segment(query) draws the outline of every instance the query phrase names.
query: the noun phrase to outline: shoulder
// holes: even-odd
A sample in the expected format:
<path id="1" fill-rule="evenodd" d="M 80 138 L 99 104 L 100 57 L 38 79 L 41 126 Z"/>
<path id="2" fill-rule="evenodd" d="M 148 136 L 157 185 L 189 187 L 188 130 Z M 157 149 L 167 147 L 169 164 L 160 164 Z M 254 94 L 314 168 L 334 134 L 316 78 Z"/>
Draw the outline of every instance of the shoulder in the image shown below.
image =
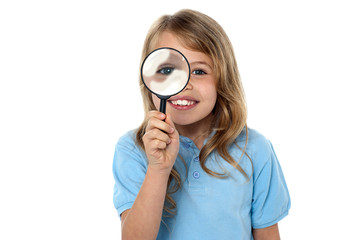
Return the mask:
<path id="1" fill-rule="evenodd" d="M 137 131 L 138 130 L 134 129 L 127 132 L 119 138 L 116 144 L 115 149 L 115 156 L 114 160 L 130 162 L 131 159 L 136 160 L 141 163 L 146 164 L 144 153 L 143 149 L 137 144 L 136 137 L 136 133 Z"/>
<path id="2" fill-rule="evenodd" d="M 262 134 L 256 130 L 251 128 L 247 128 L 246 130 L 245 128 L 237 138 L 237 143 L 241 143 L 242 147 L 246 146 L 246 152 L 250 157 L 255 167 L 258 165 L 258 166 L 266 164 L 266 162 L 270 159 L 274 152 L 272 145 L 269 139 L 268 139 Z"/>
<path id="3" fill-rule="evenodd" d="M 248 128 L 248 143 L 247 147 L 256 149 L 257 150 L 267 151 L 271 150 L 270 140 L 268 139 L 262 134 L 256 130 L 251 128 Z"/>
<path id="4" fill-rule="evenodd" d="M 246 145 L 246 149 L 249 151 L 264 151 L 271 150 L 271 144 L 269 140 L 262 134 L 256 130 L 251 128 L 245 128 L 237 138 L 236 141 L 239 145 L 239 142 L 242 146 Z"/>
<path id="5" fill-rule="evenodd" d="M 136 129 L 134 129 L 127 132 L 119 138 L 116 145 L 118 146 L 131 147 L 135 147 L 137 146 L 136 141 Z"/>

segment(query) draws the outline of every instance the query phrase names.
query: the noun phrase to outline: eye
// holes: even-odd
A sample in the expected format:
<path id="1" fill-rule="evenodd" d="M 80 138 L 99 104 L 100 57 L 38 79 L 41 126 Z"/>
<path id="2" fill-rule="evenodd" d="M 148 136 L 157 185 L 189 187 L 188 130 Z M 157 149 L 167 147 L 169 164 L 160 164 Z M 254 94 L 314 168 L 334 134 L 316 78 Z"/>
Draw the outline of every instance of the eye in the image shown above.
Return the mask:
<path id="1" fill-rule="evenodd" d="M 169 67 L 164 67 L 162 68 L 157 71 L 157 73 L 165 75 L 168 75 L 172 73 L 174 69 L 175 68 Z"/>
<path id="2" fill-rule="evenodd" d="M 203 75 L 207 73 L 205 72 L 204 71 L 200 69 L 197 69 L 193 71 L 192 74 L 199 75 Z"/>

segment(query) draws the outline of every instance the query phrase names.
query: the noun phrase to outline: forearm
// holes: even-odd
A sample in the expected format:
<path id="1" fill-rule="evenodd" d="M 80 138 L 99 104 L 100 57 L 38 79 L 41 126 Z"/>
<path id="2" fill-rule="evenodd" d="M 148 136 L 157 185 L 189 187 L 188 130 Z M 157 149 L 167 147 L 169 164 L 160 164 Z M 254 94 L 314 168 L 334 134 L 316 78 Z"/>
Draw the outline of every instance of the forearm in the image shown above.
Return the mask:
<path id="1" fill-rule="evenodd" d="M 253 234 L 254 240 L 280 240 L 279 230 L 278 228 L 278 224 L 275 224 L 269 227 L 258 229 L 253 229 Z"/>
<path id="2" fill-rule="evenodd" d="M 140 239 L 144 240 L 151 239 L 156 239 L 159 230 L 163 209 L 167 187 L 167 183 L 169 175 L 165 174 L 160 174 L 149 169 L 148 168 L 144 181 L 140 190 L 132 207 L 128 213 L 122 225 L 122 239 L 124 240 L 133 239 L 131 240 Z"/>

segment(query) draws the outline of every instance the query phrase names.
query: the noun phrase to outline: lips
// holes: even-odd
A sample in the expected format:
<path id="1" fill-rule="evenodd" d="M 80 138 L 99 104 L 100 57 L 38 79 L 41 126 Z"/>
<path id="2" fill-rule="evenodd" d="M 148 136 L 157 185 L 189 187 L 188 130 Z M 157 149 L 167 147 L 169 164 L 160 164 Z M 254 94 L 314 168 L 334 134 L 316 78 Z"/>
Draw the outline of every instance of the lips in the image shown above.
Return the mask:
<path id="1" fill-rule="evenodd" d="M 177 100 L 175 101 L 170 101 L 173 105 L 184 106 L 188 106 L 192 105 L 196 103 L 195 101 L 183 100 Z"/>
<path id="2" fill-rule="evenodd" d="M 194 107 L 198 104 L 198 101 L 191 97 L 187 96 L 177 96 L 169 99 L 168 101 L 172 107 L 178 110 L 188 110 Z"/>

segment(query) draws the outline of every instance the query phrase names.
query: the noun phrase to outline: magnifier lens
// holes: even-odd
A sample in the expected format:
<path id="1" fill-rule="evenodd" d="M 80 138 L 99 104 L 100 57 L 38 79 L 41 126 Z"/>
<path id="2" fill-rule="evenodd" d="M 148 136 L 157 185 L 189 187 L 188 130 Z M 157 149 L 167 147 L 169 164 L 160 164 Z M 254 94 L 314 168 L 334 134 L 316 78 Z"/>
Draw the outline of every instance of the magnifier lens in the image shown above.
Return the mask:
<path id="1" fill-rule="evenodd" d="M 190 71 L 189 63 L 182 53 L 175 49 L 169 48 L 161 48 L 155 50 L 147 56 L 142 65 L 141 72 L 141 76 L 143 81 L 145 85 L 151 92 L 155 94 L 162 99 L 166 99 L 172 96 L 177 94 L 183 90 L 189 81 Z"/>

